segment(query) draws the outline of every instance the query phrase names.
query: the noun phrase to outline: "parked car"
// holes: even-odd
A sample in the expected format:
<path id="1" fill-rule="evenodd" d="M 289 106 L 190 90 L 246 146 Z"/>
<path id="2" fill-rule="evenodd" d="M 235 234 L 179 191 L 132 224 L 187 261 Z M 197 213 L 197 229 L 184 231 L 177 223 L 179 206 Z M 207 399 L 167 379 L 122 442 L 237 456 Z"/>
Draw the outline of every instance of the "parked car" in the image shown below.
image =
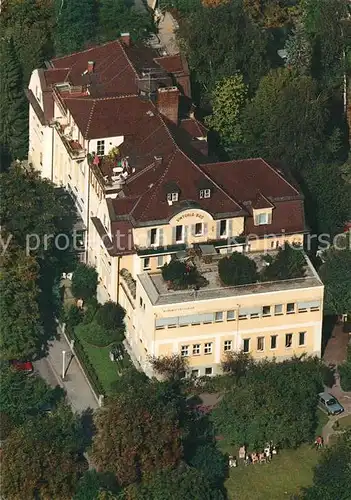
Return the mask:
<path id="1" fill-rule="evenodd" d="M 22 371 L 27 373 L 30 374 L 34 372 L 34 368 L 32 362 L 28 361 L 12 360 L 10 363 L 11 366 L 15 369 L 19 371 Z"/>
<path id="2" fill-rule="evenodd" d="M 328 415 L 337 415 L 343 412 L 344 410 L 343 406 L 339 403 L 335 397 L 328 393 L 324 392 L 323 392 L 318 395 L 319 398 L 318 405 L 323 411 L 324 411 L 328 413 Z"/>

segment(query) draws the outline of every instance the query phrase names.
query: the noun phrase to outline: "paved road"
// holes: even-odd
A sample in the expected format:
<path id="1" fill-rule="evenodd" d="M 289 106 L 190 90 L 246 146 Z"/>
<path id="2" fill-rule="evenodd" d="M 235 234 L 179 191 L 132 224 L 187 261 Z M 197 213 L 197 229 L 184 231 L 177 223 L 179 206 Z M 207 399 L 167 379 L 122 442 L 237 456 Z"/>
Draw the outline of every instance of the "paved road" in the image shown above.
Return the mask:
<path id="1" fill-rule="evenodd" d="M 71 404 L 73 410 L 80 413 L 89 408 L 95 409 L 98 408 L 98 403 L 86 379 L 75 358 L 71 356 L 71 351 L 68 344 L 61 334 L 60 339 L 53 341 L 50 345 L 48 356 L 34 363 L 36 369 L 40 375 L 49 385 L 54 386 L 59 385 L 65 389 L 69 403 Z M 68 363 L 65 377 L 62 381 L 62 350 L 66 351 L 66 358 Z"/>

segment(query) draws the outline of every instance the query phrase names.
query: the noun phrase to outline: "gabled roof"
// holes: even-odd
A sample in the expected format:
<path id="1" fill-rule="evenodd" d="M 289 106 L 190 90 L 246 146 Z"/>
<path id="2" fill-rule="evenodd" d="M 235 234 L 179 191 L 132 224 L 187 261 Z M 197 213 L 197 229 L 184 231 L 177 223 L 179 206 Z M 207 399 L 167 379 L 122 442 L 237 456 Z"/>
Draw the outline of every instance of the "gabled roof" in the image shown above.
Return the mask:
<path id="1" fill-rule="evenodd" d="M 251 204 L 252 208 L 258 210 L 258 209 L 273 208 L 274 206 L 259 190 L 256 196 L 256 197 Z"/>
<path id="2" fill-rule="evenodd" d="M 208 131 L 208 130 L 201 122 L 194 118 L 185 118 L 187 119 L 182 119 L 180 123 L 180 128 L 184 129 L 186 132 L 194 138 L 205 137 L 207 137 Z"/>

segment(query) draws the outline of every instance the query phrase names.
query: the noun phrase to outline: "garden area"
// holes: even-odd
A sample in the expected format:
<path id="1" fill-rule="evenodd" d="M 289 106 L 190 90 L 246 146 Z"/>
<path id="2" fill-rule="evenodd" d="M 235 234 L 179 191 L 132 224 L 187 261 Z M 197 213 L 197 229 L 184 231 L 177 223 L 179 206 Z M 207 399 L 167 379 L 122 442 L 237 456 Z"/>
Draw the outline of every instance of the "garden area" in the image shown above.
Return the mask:
<path id="1" fill-rule="evenodd" d="M 79 263 L 72 277 L 72 282 L 65 282 L 64 305 L 64 321 L 66 325 L 66 333 L 74 342 L 74 351 L 84 368 L 85 372 L 97 394 L 110 395 L 115 392 L 115 387 L 121 374 L 131 363 L 123 345 L 125 327 L 124 322 L 125 311 L 120 305 L 110 301 L 102 305 L 96 301 L 96 292 L 98 280 L 96 269 Z"/>

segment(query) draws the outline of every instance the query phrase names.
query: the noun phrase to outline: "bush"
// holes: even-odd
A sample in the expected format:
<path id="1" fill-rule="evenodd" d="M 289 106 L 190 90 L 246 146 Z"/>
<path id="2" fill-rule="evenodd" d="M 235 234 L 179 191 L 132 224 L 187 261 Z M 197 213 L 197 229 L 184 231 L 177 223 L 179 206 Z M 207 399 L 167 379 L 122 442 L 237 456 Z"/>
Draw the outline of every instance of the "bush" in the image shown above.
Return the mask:
<path id="1" fill-rule="evenodd" d="M 96 295 L 97 286 L 98 282 L 98 274 L 94 267 L 86 265 L 87 264 L 80 263 L 76 268 L 73 274 L 72 281 L 72 292 L 75 298 L 79 299 L 80 298 L 84 300 L 90 299 Z"/>
<path id="2" fill-rule="evenodd" d="M 74 328 L 82 322 L 84 315 L 84 313 L 82 309 L 77 307 L 76 305 L 71 305 L 68 309 L 66 313 L 65 321 L 69 327 Z"/>
<path id="3" fill-rule="evenodd" d="M 208 282 L 203 276 L 202 277 L 194 265 L 187 264 L 176 259 L 172 259 L 168 264 L 166 263 L 162 268 L 162 276 L 164 280 L 172 283 L 172 288 L 177 289 L 184 289 L 191 285 L 199 287 L 207 286 Z"/>
<path id="4" fill-rule="evenodd" d="M 95 297 L 92 297 L 86 302 L 84 307 L 85 311 L 83 322 L 83 323 L 88 324 L 92 322 L 93 321 L 98 310 L 101 306 Z"/>
<path id="5" fill-rule="evenodd" d="M 347 391 L 351 391 L 351 360 L 348 361 L 340 365 L 339 366 L 340 382 L 342 390 Z"/>
<path id="6" fill-rule="evenodd" d="M 118 304 L 112 301 L 108 301 L 99 308 L 95 316 L 95 320 L 99 325 L 108 330 L 112 330 L 118 328 L 123 328 L 124 324 L 125 310 Z"/>
<path id="7" fill-rule="evenodd" d="M 76 335 L 82 340 L 92 345 L 99 347 L 104 347 L 118 341 L 122 341 L 124 337 L 124 332 L 118 329 L 112 330 L 107 330 L 94 321 L 89 324 L 82 324 L 76 327 Z"/>
<path id="8" fill-rule="evenodd" d="M 168 356 L 166 355 L 157 357 L 155 356 L 150 356 L 149 361 L 153 369 L 159 374 L 163 376 L 168 379 L 180 379 L 187 370 L 189 364 L 188 359 L 177 354 L 173 354 Z"/>
<path id="9" fill-rule="evenodd" d="M 230 286 L 243 285 L 253 283 L 255 283 L 258 279 L 256 262 L 242 254 L 234 251 L 232 254 L 221 259 L 218 264 L 218 270 L 221 281 L 226 285 Z"/>
<path id="10" fill-rule="evenodd" d="M 306 263 L 304 255 L 301 248 L 296 246 L 292 246 L 288 243 L 285 243 L 284 249 L 279 249 L 278 253 L 269 266 L 265 268 L 262 274 L 262 280 L 267 281 L 284 280 L 303 277 L 305 274 L 305 269 Z"/>

